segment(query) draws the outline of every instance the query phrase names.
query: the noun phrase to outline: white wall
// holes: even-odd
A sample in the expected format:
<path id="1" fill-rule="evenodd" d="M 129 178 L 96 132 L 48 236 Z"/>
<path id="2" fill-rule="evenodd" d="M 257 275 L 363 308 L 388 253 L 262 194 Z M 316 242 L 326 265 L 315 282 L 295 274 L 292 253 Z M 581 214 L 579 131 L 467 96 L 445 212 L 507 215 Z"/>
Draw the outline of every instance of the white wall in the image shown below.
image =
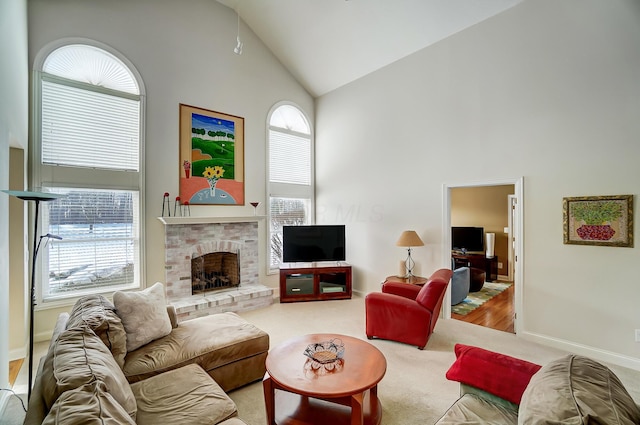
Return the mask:
<path id="1" fill-rule="evenodd" d="M 191 215 L 212 216 L 245 216 L 254 215 L 249 201 L 262 201 L 260 212 L 264 213 L 265 200 L 266 150 L 265 142 L 267 113 L 276 102 L 283 100 L 293 101 L 302 107 L 310 118 L 314 117 L 313 99 L 293 78 L 249 29 L 242 25 L 241 37 L 244 42 L 244 53 L 240 56 L 234 54 L 237 22 L 235 12 L 213 0 L 194 0 L 184 1 L 164 0 L 108 1 L 100 0 L 29 0 L 29 47 L 30 65 L 40 49 L 51 41 L 66 37 L 87 37 L 110 45 L 128 58 L 142 75 L 147 95 L 145 172 L 146 176 L 146 282 L 164 281 L 164 226 L 155 218 L 161 215 L 161 201 L 164 192 L 169 192 L 173 200 L 178 194 L 178 104 L 183 103 L 244 117 L 245 121 L 245 192 L 246 206 L 220 207 L 191 206 Z M 35 327 L 38 338 L 46 338 L 60 309 L 38 312 Z M 266 276 L 266 244 L 261 244 L 260 279 L 265 282 L 274 279 Z M 265 228 L 261 225 L 261 241 L 266 239 Z"/>
<path id="2" fill-rule="evenodd" d="M 568 196 L 638 194 L 640 146 L 640 2 L 633 0 L 526 0 L 518 6 L 316 100 L 316 159 L 318 220 L 327 222 L 344 221 L 347 225 L 347 258 L 355 267 L 354 288 L 363 292 L 378 290 L 383 277 L 396 272 L 398 262 L 406 254 L 394 244 L 403 229 L 417 230 L 427 245 L 412 252 L 424 275 L 448 262 L 441 257 L 442 185 L 524 177 L 524 277 L 520 335 L 640 369 L 640 344 L 634 342 L 634 329 L 640 328 L 638 309 L 638 248 L 621 248 L 563 245 L 562 198 Z"/>
<path id="3" fill-rule="evenodd" d="M 246 118 L 246 200 L 265 200 L 265 118 L 270 105 L 285 98 L 300 104 L 316 122 L 317 221 L 347 223 L 348 259 L 355 267 L 355 288 L 364 292 L 376 290 L 384 277 L 395 272 L 406 251 L 394 245 L 402 230 L 416 228 L 427 245 L 414 249 L 418 273 L 426 274 L 447 262 L 441 257 L 442 185 L 525 177 L 524 309 L 521 313 L 521 335 L 585 351 L 639 368 L 639 345 L 633 341 L 634 328 L 640 328 L 637 307 L 636 249 L 562 245 L 562 196 L 637 193 L 640 117 L 640 4 L 634 0 L 527 0 L 510 10 L 318 99 L 314 115 L 313 101 L 245 26 L 242 31 L 246 51 L 239 57 L 232 54 L 235 37 L 235 14 L 214 1 L 147 0 L 108 2 L 97 0 L 30 0 L 29 5 L 30 59 L 45 44 L 60 37 L 86 36 L 111 45 L 130 59 L 142 74 L 147 88 L 147 283 L 163 279 L 162 227 L 157 220 L 162 192 L 177 193 L 177 110 L 181 102 L 242 116 Z M 210 207 L 193 213 L 201 215 L 251 215 L 248 207 Z M 37 332 L 43 333 L 55 310 L 40 316 Z"/>
<path id="4" fill-rule="evenodd" d="M 23 147 L 27 144 L 28 121 L 28 105 L 27 38 L 26 0 L 2 0 L 0 4 L 0 70 L 0 129 L 0 189 L 9 189 L 9 146 Z M 8 316 L 9 308 L 9 248 L 8 195 L 1 193 L 0 198 L 0 388 L 8 388 L 8 378 L 9 348 L 8 344 L 9 324 Z M 2 410 L 7 392 L 0 395 L 0 411 Z"/>

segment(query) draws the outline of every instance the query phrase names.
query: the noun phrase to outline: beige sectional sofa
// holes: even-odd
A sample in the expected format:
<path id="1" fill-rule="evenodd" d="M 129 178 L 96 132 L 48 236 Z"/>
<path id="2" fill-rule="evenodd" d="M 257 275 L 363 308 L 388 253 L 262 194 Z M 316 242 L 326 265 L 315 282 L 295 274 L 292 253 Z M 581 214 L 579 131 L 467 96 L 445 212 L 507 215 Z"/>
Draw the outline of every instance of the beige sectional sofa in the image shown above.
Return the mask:
<path id="1" fill-rule="evenodd" d="M 115 306 L 101 295 L 85 297 L 77 302 L 70 314 L 63 313 L 59 316 L 47 355 L 40 361 L 25 420 L 25 425 L 38 424 L 209 424 L 242 425 L 234 403 L 225 392 L 263 378 L 265 371 L 265 360 L 269 346 L 269 336 L 234 313 L 217 314 L 177 323 L 174 310 L 163 305 L 163 318 L 147 324 L 138 323 L 143 340 L 151 338 L 149 342 L 127 352 L 129 337 L 135 330 L 125 328 L 126 320 L 121 319 Z M 165 319 L 169 322 L 169 333 L 163 336 L 149 334 L 149 330 Z M 163 323 L 161 332 L 165 333 L 167 329 Z M 158 287 L 154 286 L 153 292 L 158 293 Z"/>
<path id="2" fill-rule="evenodd" d="M 616 375 L 607 367 L 591 359 L 577 355 L 568 355 L 550 362 L 542 367 L 516 358 L 475 347 L 458 344 L 455 348 L 457 360 L 447 372 L 447 378 L 459 382 L 461 386 L 461 396 L 435 425 L 477 424 L 534 425 L 636 425 L 640 424 L 640 409 Z"/>

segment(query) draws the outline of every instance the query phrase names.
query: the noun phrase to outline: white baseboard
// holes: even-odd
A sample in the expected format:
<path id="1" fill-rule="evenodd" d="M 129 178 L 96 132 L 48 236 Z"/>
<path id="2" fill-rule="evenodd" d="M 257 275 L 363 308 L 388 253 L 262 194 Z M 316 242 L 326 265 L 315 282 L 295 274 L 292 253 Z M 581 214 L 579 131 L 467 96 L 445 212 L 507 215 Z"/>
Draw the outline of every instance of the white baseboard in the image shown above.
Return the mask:
<path id="1" fill-rule="evenodd" d="M 53 329 L 49 331 L 41 332 L 34 335 L 34 342 L 42 342 L 51 340 L 53 333 Z"/>
<path id="2" fill-rule="evenodd" d="M 528 332 L 519 332 L 518 337 L 544 345 L 581 355 L 620 366 L 635 370 L 640 372 L 640 359 L 626 356 L 616 353 L 588 346 L 539 334 Z"/>
<path id="3" fill-rule="evenodd" d="M 352 289 L 352 296 L 355 295 L 359 297 L 365 297 L 366 295 L 366 293 L 362 291 L 358 290 Z"/>
<path id="4" fill-rule="evenodd" d="M 26 358 L 27 348 L 27 346 L 19 348 L 10 350 L 9 353 L 9 361 L 17 360 Z"/>

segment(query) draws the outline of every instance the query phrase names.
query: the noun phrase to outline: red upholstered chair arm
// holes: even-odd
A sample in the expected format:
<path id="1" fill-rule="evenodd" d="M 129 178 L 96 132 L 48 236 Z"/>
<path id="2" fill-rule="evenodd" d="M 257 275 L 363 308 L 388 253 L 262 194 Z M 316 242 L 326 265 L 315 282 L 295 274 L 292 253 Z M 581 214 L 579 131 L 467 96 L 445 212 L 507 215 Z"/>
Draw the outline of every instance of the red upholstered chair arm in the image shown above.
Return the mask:
<path id="1" fill-rule="evenodd" d="M 421 288 L 421 287 L 416 285 L 398 282 L 387 282 L 382 285 L 382 292 L 384 293 L 396 295 L 412 300 L 415 300 Z"/>
<path id="2" fill-rule="evenodd" d="M 393 323 L 397 322 L 398 317 L 402 317 L 402 326 L 407 327 L 409 324 L 414 325 L 419 322 L 424 323 L 428 326 L 431 312 L 412 300 L 398 295 L 390 294 L 383 294 L 379 292 L 374 292 L 367 295 L 365 300 L 368 316 L 373 313 L 379 320 L 389 323 Z M 398 324 L 392 326 L 400 326 L 399 322 Z"/>
<path id="3" fill-rule="evenodd" d="M 383 293 L 371 293 L 366 296 L 365 300 L 366 308 L 367 334 L 377 336 L 386 335 L 390 332 L 398 334 L 408 333 L 415 334 L 427 335 L 431 319 L 431 312 L 427 310 L 412 300 L 398 295 Z"/>
<path id="4" fill-rule="evenodd" d="M 542 366 L 523 360 L 477 347 L 457 344 L 454 350 L 457 358 L 446 374 L 447 379 L 459 382 L 480 389 L 516 404 L 520 404 L 523 393 L 533 375 L 539 370 Z"/>

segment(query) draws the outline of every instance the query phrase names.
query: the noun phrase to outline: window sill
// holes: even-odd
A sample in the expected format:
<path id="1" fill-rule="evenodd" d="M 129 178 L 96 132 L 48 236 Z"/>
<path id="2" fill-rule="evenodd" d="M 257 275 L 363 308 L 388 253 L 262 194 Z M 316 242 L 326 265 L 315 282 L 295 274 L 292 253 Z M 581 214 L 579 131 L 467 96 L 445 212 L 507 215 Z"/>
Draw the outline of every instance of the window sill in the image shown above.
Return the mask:
<path id="1" fill-rule="evenodd" d="M 127 285 L 125 286 L 116 286 L 101 288 L 98 288 L 102 290 L 89 290 L 82 292 L 74 292 L 73 294 L 65 295 L 53 296 L 43 299 L 39 299 L 35 307 L 35 311 L 42 311 L 46 310 L 71 307 L 81 298 L 88 295 L 102 295 L 110 301 L 112 302 L 113 293 L 117 291 L 137 290 L 140 289 L 140 285 Z"/>

